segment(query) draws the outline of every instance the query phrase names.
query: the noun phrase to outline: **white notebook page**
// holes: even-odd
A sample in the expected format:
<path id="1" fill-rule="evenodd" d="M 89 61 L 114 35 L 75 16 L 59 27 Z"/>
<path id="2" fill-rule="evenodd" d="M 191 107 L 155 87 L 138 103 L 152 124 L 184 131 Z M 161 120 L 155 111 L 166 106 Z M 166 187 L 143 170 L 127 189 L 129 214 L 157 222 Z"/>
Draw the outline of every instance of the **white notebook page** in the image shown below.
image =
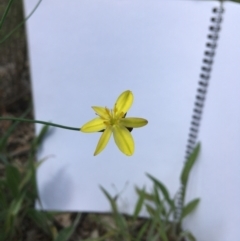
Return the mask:
<path id="1" fill-rule="evenodd" d="M 38 171 L 38 183 L 41 200 L 45 210 L 62 210 L 103 212 L 110 211 L 109 203 L 98 187 L 102 184 L 113 196 L 121 192 L 118 202 L 121 212 L 131 213 L 136 202 L 135 185 L 141 187 L 145 185 L 151 190 L 151 184 L 145 176 L 146 171 L 164 182 L 173 196 L 179 186 L 179 175 L 183 165 L 185 150 L 205 46 L 213 6 L 218 6 L 218 2 L 138 0 L 105 0 L 61 1 L 53 0 L 43 2 L 27 24 L 29 49 L 36 119 L 50 121 L 65 125 L 80 127 L 87 121 L 95 117 L 91 106 L 96 105 L 112 107 L 117 97 L 122 91 L 130 89 L 135 97 L 134 103 L 127 116 L 145 117 L 150 122 L 146 127 L 132 130 L 136 148 L 133 157 L 126 157 L 119 151 L 112 140 L 101 154 L 95 157 L 92 156 L 101 133 L 87 134 L 53 128 L 39 153 L 39 159 L 49 157 Z M 239 99 L 240 87 L 239 54 L 239 5 L 226 2 L 224 18 L 206 101 L 199 136 L 202 146 L 201 155 L 192 173 L 187 196 L 187 201 L 200 196 L 201 201 L 197 210 L 186 222 L 186 227 L 193 231 L 199 241 L 237 240 L 239 233 L 237 226 L 240 220 L 239 209 L 239 148 L 240 144 L 239 131 L 240 116 Z M 36 4 L 31 0 L 25 0 L 26 15 Z M 42 127 L 37 124 L 37 132 Z"/>
<path id="2" fill-rule="evenodd" d="M 186 143 L 196 92 L 198 76 L 212 7 L 217 5 L 213 3 L 146 0 L 117 1 L 107 0 L 83 1 L 44 1 L 28 23 L 28 33 L 36 119 L 50 121 L 71 126 L 79 127 L 95 116 L 91 106 L 96 105 L 111 107 L 120 93 L 130 88 L 136 99 L 127 116 L 145 117 L 150 123 L 144 128 L 133 130 L 136 148 L 134 155 L 129 158 L 119 151 L 112 140 L 101 154 L 96 157 L 92 156 L 101 133 L 86 134 L 54 128 L 44 143 L 39 155 L 39 159 L 51 156 L 40 168 L 38 174 L 38 185 L 44 210 L 109 211 L 109 203 L 99 189 L 100 184 L 114 196 L 124 188 L 119 201 L 120 210 L 131 214 L 136 200 L 134 186 L 152 185 L 144 174 L 147 172 L 163 181 L 174 195 L 179 186 L 179 173 L 182 168 Z M 30 11 L 34 4 L 30 1 L 25 0 L 26 14 Z"/>
<path id="3" fill-rule="evenodd" d="M 240 201 L 240 171 L 240 87 L 240 49 L 239 45 L 240 33 L 240 28 L 236 25 L 240 20 L 240 5 L 233 3 L 225 3 L 224 7 L 225 9 L 224 18 L 216 55 L 203 114 L 199 136 L 199 140 L 203 143 L 200 157 L 192 173 L 188 189 L 188 201 L 197 196 L 201 198 L 201 202 L 195 213 L 188 219 L 186 224 L 189 229 L 193 230 L 200 241 L 215 240 L 227 241 L 232 240 L 238 240 L 240 235 L 239 222 L 240 224 L 240 209 L 239 205 Z M 207 233 L 202 231 L 207 229 Z"/>

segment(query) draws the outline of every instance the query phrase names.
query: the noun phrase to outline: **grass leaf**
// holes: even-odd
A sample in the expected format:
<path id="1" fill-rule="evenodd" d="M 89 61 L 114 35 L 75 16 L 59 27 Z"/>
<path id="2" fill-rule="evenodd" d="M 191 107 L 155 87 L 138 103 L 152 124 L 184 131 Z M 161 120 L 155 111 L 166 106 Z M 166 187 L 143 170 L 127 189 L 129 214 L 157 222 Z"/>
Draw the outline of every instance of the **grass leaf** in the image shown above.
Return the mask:
<path id="1" fill-rule="evenodd" d="M 139 231 L 138 230 L 138 234 L 136 240 L 139 241 L 143 239 L 143 237 L 147 230 L 147 228 L 149 228 L 150 221 L 146 221 Z"/>
<path id="2" fill-rule="evenodd" d="M 183 231 L 185 232 L 181 232 L 179 236 L 178 241 L 181 241 L 182 239 L 183 238 L 187 238 L 187 240 L 192 241 L 196 241 L 196 239 L 192 233 L 188 231 Z"/>
<path id="3" fill-rule="evenodd" d="M 126 238 L 127 234 L 128 227 L 126 222 L 122 214 L 120 213 L 119 213 L 116 202 L 105 189 L 101 186 L 100 187 L 101 189 L 109 201 L 110 202 L 113 213 L 113 216 L 116 224 L 119 229 L 120 235 L 125 238 Z"/>
<path id="4" fill-rule="evenodd" d="M 24 192 L 19 198 L 14 200 L 12 203 L 11 207 L 10 208 L 10 212 L 12 216 L 16 216 L 20 210 L 22 206 L 22 204 L 24 200 L 26 193 Z"/>
<path id="5" fill-rule="evenodd" d="M 38 148 L 39 146 L 42 142 L 45 136 L 49 129 L 49 127 L 50 126 L 46 125 L 44 126 L 43 126 L 39 134 L 34 140 L 32 144 L 32 150 L 36 150 L 37 146 Z"/>
<path id="6" fill-rule="evenodd" d="M 55 241 L 67 241 L 70 237 L 72 234 L 73 230 L 72 226 L 68 227 L 67 227 L 61 230 L 58 234 L 56 238 L 56 239 L 53 240 Z"/>
<path id="7" fill-rule="evenodd" d="M 8 4 L 0 21 L 0 29 L 1 29 L 4 22 L 7 16 L 12 4 L 14 0 L 9 0 L 8 3 Z"/>
<path id="8" fill-rule="evenodd" d="M 151 175 L 147 173 L 146 175 L 153 181 L 155 185 L 159 188 L 163 195 L 166 200 L 171 207 L 174 207 L 174 201 L 171 199 L 168 191 L 164 184 Z"/>
<path id="9" fill-rule="evenodd" d="M 147 204 L 145 204 L 147 212 L 148 212 L 151 217 L 153 217 L 156 211 L 151 205 Z"/>
<path id="10" fill-rule="evenodd" d="M 51 233 L 49 225 L 50 220 L 54 219 L 53 218 L 49 212 L 39 211 L 35 209 L 32 208 L 27 211 L 27 216 L 34 221 L 37 225 L 39 227 L 43 230 L 46 234 L 51 235 Z"/>
<path id="11" fill-rule="evenodd" d="M 20 173 L 18 169 L 12 165 L 7 165 L 6 168 L 6 182 L 8 187 L 11 191 L 14 197 L 17 197 L 19 194 L 19 184 L 21 180 L 21 178 Z"/>
<path id="12" fill-rule="evenodd" d="M 197 199 L 195 199 L 190 202 L 184 207 L 182 212 L 181 219 L 183 219 L 193 211 L 197 206 L 200 200 L 198 197 Z"/>
<path id="13" fill-rule="evenodd" d="M 144 187 L 143 190 L 140 191 L 138 200 L 136 204 L 135 209 L 133 215 L 133 220 L 134 222 L 137 218 L 139 214 L 142 209 L 144 203 L 145 197 L 144 199 L 145 189 Z"/>
<path id="14" fill-rule="evenodd" d="M 154 195 L 147 192 L 145 191 L 143 194 L 142 190 L 137 187 L 135 189 L 139 196 L 140 195 L 144 194 L 144 199 L 150 201 L 154 201 Z"/>
<path id="15" fill-rule="evenodd" d="M 200 144 L 197 144 L 197 145 L 193 151 L 188 158 L 185 164 L 181 174 L 181 181 L 182 185 L 186 186 L 188 181 L 189 174 L 194 164 L 197 159 L 200 149 Z"/>

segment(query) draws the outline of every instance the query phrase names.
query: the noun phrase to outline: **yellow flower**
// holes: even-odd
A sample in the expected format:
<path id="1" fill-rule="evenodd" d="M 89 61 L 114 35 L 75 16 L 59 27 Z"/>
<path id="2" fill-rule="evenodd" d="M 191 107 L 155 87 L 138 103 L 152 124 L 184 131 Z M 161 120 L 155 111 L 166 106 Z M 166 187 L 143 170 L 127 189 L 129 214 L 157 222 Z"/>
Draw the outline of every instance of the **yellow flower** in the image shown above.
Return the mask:
<path id="1" fill-rule="evenodd" d="M 103 131 L 103 132 L 97 145 L 94 155 L 99 154 L 106 146 L 110 138 L 112 133 L 116 144 L 120 150 L 126 155 L 131 156 L 134 152 L 134 141 L 132 136 L 128 128 L 136 128 L 144 126 L 149 122 L 143 118 L 125 117 L 127 112 L 130 108 L 133 102 L 133 95 L 131 91 L 127 90 L 120 95 L 117 100 L 112 110 L 105 107 L 101 107 L 93 106 L 93 109 L 99 117 L 92 120 L 83 125 L 80 130 L 83 132 L 88 133 Z"/>

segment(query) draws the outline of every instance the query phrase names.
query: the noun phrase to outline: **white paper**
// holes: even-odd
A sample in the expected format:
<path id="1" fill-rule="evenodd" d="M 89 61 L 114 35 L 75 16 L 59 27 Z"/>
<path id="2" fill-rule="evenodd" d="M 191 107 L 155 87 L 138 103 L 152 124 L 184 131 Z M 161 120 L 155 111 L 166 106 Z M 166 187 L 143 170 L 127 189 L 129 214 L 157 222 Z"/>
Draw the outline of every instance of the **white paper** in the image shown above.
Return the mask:
<path id="1" fill-rule="evenodd" d="M 200 197 L 201 199 L 199 206 L 194 214 L 187 221 L 188 228 L 193 231 L 200 240 L 222 240 L 220 241 L 238 240 L 240 235 L 240 230 L 238 226 L 240 222 L 240 191 L 239 187 L 240 181 L 240 177 L 239 173 L 240 167 L 240 83 L 240 70 L 239 72 L 240 54 L 239 42 L 240 36 L 240 30 L 236 23 L 240 21 L 240 4 L 226 3 L 223 23 L 212 73 L 205 106 L 199 135 L 199 139 L 202 143 L 202 148 L 200 157 L 192 173 L 188 190 L 188 200 L 193 198 Z"/>
<path id="2" fill-rule="evenodd" d="M 207 36 L 213 6 L 219 6 L 217 2 L 142 0 L 82 0 L 62 1 L 52 0 L 42 2 L 38 10 L 27 23 L 28 39 L 35 112 L 35 118 L 75 127 L 80 127 L 96 115 L 90 107 L 94 105 L 112 107 L 120 93 L 128 89 L 132 91 L 135 97 L 133 106 L 127 115 L 146 118 L 149 122 L 146 127 L 132 130 L 136 148 L 133 157 L 127 157 L 119 151 L 112 139 L 104 151 L 94 158 L 93 153 L 101 133 L 87 134 L 62 129 L 52 128 L 39 153 L 39 159 L 48 157 L 47 161 L 40 167 L 38 174 L 38 186 L 43 209 L 50 210 L 106 212 L 111 210 L 106 198 L 100 190 L 99 185 L 103 186 L 113 196 L 121 193 L 117 203 L 122 212 L 131 214 L 137 198 L 134 188 L 146 186 L 151 191 L 151 183 L 144 174 L 149 173 L 165 183 L 173 196 L 179 188 L 179 176 L 182 169 L 190 124 L 198 83 L 198 78 Z M 191 176 L 191 182 L 189 186 L 188 199 L 200 197 L 202 203 L 192 217 L 192 221 L 186 223 L 186 228 L 191 227 L 200 241 L 225 241 L 224 237 L 231 231 L 234 238 L 227 240 L 236 240 L 236 226 L 226 223 L 225 215 L 230 220 L 235 212 L 229 205 L 238 203 L 239 192 L 234 200 L 229 202 L 229 194 L 223 199 L 218 200 L 216 196 L 222 197 L 225 193 L 222 188 L 223 183 L 230 193 L 229 184 L 236 193 L 238 180 L 237 173 L 239 169 L 237 147 L 239 143 L 239 109 L 237 103 L 239 90 L 237 80 L 239 72 L 238 67 L 239 59 L 233 60 L 234 56 L 240 56 L 236 51 L 239 31 L 234 17 L 229 16 L 237 7 L 228 3 L 225 19 L 215 63 L 199 138 L 202 143 L 201 156 Z M 215 213 L 213 207 L 207 205 L 211 195 L 214 202 L 220 201 L 214 208 L 227 205 L 229 210 Z M 219 214 L 225 227 L 221 236 L 212 230 L 218 223 Z M 36 3 L 32 0 L 25 0 L 25 10 L 27 16 Z M 223 155 L 229 155 L 233 164 L 226 167 L 227 160 Z M 239 221 L 239 215 L 235 214 L 235 222 Z M 231 118 L 224 115 L 229 110 Z M 222 175 L 226 175 L 229 179 L 225 181 Z M 233 134 L 232 143 L 228 140 Z M 212 209 L 211 218 L 207 215 Z M 37 125 L 38 132 L 42 126 Z"/>

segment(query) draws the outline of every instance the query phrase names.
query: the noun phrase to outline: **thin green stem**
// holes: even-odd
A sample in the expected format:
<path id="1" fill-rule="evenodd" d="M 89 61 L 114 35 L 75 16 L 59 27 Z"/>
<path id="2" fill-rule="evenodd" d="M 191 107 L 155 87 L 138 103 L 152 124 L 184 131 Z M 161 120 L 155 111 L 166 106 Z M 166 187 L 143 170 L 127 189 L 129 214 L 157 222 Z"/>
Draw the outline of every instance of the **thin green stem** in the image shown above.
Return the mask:
<path id="1" fill-rule="evenodd" d="M 4 22 L 6 18 L 12 4 L 14 0 L 9 0 L 9 1 L 4 13 L 0 22 L 0 29 L 1 29 Z"/>
<path id="2" fill-rule="evenodd" d="M 0 117 L 0 121 L 3 120 L 10 120 L 24 122 L 35 123 L 42 124 L 50 126 L 52 126 L 65 129 L 79 131 L 82 129 L 78 128 L 70 127 L 57 124 L 49 122 L 42 121 L 36 120 L 27 119 L 21 118 L 5 117 Z"/>
<path id="3" fill-rule="evenodd" d="M 39 0 L 39 1 L 34 8 L 30 14 L 20 23 L 8 34 L 1 40 L 0 39 L 0 44 L 1 44 L 7 39 L 18 29 L 31 17 L 38 7 L 42 1 L 43 0 Z"/>

